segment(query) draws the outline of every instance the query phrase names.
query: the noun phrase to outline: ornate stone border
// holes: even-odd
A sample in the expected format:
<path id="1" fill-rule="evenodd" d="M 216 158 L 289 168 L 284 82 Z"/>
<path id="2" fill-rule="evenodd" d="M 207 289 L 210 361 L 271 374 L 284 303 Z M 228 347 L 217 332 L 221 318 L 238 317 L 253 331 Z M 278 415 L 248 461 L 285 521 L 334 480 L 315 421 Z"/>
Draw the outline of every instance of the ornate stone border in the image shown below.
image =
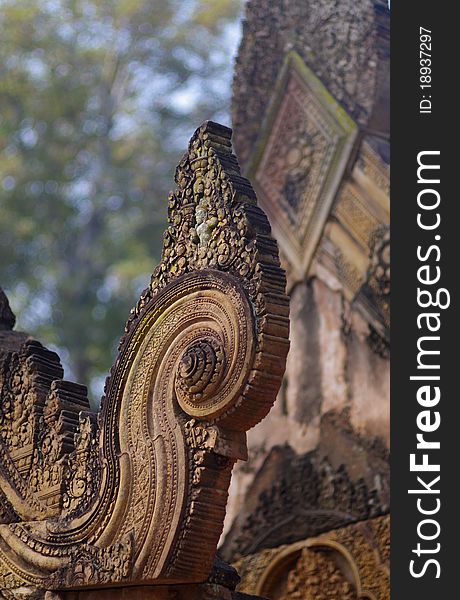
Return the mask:
<path id="1" fill-rule="evenodd" d="M 253 154 L 248 163 L 247 174 L 252 179 L 260 202 L 267 214 L 282 251 L 290 264 L 294 278 L 301 279 L 306 277 L 315 250 L 350 157 L 358 131 L 358 127 L 294 50 L 287 55 Z M 283 130 L 290 119 L 299 120 L 299 114 L 293 109 L 295 105 L 304 112 L 306 119 L 302 119 L 307 128 L 317 133 L 318 149 L 312 148 L 314 177 L 303 190 L 302 197 L 298 199 L 298 210 L 289 223 L 288 211 L 280 209 L 280 203 L 286 204 L 273 178 L 273 152 L 283 135 Z M 281 160 L 287 161 L 288 153 L 302 149 L 287 147 Z M 301 163 L 295 167 L 302 178 Z M 309 148 L 301 137 L 302 148 Z M 292 87 L 297 95 L 293 99 Z M 281 170 L 287 166 L 283 164 Z"/>

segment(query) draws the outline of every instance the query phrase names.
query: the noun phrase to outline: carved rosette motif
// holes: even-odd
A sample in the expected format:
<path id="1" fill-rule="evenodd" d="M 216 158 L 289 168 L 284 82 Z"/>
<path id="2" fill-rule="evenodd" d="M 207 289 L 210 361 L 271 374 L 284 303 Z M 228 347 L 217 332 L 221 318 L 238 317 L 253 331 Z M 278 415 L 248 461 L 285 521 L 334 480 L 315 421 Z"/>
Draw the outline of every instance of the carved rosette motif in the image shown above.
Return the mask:
<path id="1" fill-rule="evenodd" d="M 87 411 L 80 414 L 71 446 L 66 445 L 68 428 L 63 423 L 67 408 L 52 393 L 38 426 L 37 445 L 41 469 L 52 453 L 55 468 L 62 464 L 62 473 L 55 479 L 60 488 L 50 502 L 59 512 L 54 519 L 35 518 L 30 521 L 0 526 L 0 573 L 11 571 L 19 581 L 43 590 L 122 583 L 201 582 L 209 576 L 223 522 L 232 467 L 237 458 L 246 458 L 246 431 L 265 416 L 275 399 L 282 378 L 288 346 L 288 302 L 285 293 L 285 279 L 267 219 L 257 205 L 255 194 L 248 181 L 240 175 L 238 164 L 231 150 L 230 129 L 208 121 L 194 133 L 187 152 L 176 170 L 177 190 L 169 196 L 169 225 L 165 233 L 162 259 L 127 323 L 116 360 L 107 382 L 97 422 Z M 78 561 L 78 575 L 73 569 Z"/>

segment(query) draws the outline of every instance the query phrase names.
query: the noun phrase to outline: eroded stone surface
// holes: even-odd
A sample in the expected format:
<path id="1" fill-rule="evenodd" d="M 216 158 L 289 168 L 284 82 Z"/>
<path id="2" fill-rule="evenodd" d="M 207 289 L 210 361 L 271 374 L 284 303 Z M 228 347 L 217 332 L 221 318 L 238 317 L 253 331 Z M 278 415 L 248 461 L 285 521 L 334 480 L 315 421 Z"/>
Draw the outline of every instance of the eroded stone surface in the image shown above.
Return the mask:
<path id="1" fill-rule="evenodd" d="M 388 46 L 389 10 L 383 1 L 355 2 L 304 2 L 289 0 L 283 3 L 249 2 L 236 68 L 233 108 L 236 141 L 244 169 L 256 175 L 260 200 L 275 224 L 288 220 L 299 230 L 291 237 L 286 228 L 274 228 L 280 247 L 291 300 L 291 345 L 285 377 L 275 406 L 268 418 L 248 433 L 249 462 L 236 468 L 232 481 L 222 549 L 227 558 L 297 540 L 339 525 L 389 511 L 389 344 L 390 340 L 389 195 Z M 334 136 L 315 135 L 315 128 L 337 105 L 360 129 L 345 166 L 327 160 L 338 141 Z M 318 157 L 323 157 L 323 181 L 335 175 L 334 199 L 326 214 L 310 222 L 316 247 L 305 271 L 303 249 L 292 252 L 292 239 L 301 234 L 307 215 L 322 205 L 322 193 L 316 184 Z M 308 105 L 310 113 L 301 126 L 303 108 Z M 305 86 L 291 83 L 303 73 Z M 322 86 L 313 86 L 316 77 Z"/>
<path id="2" fill-rule="evenodd" d="M 390 521 L 388 516 L 368 520 L 366 523 L 360 523 L 333 530 L 321 536 L 306 539 L 291 545 L 284 545 L 274 549 L 262 551 L 239 560 L 236 564 L 243 577 L 238 589 L 248 592 L 266 595 L 273 600 L 362 600 L 370 598 L 378 600 L 388 600 L 390 596 L 389 565 L 390 533 Z"/>
<path id="3" fill-rule="evenodd" d="M 269 413 L 283 377 L 288 344 L 289 310 L 285 281 L 268 221 L 259 207 L 249 181 L 242 177 L 231 146 L 231 129 L 208 121 L 196 131 L 176 172 L 176 189 L 169 197 L 169 225 L 165 233 L 162 259 L 128 320 L 117 358 L 107 380 L 99 414 L 91 414 L 84 386 L 62 380 L 63 370 L 58 356 L 35 341 L 6 330 L 8 345 L 0 349 L 0 501 L 0 593 L 9 598 L 40 598 L 55 591 L 138 585 L 195 584 L 208 580 L 206 586 L 164 591 L 176 598 L 235 598 L 231 580 L 222 568 L 211 570 L 224 518 L 231 471 L 236 460 L 246 458 L 246 431 Z M 0 297 L 4 327 L 13 326 L 4 298 Z"/>

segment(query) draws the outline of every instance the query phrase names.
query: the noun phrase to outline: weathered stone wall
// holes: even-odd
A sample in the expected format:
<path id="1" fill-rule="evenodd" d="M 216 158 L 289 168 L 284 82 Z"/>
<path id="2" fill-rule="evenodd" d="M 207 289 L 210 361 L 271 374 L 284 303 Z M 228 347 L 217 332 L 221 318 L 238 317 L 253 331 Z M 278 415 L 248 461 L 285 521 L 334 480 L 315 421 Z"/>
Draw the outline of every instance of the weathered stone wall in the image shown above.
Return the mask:
<path id="1" fill-rule="evenodd" d="M 227 512 L 227 535 L 222 550 L 227 559 L 281 543 L 290 543 L 341 524 L 384 513 L 389 510 L 389 360 L 379 355 L 369 342 L 369 324 L 339 289 L 333 289 L 318 277 L 313 277 L 307 282 L 296 286 L 291 293 L 291 345 L 284 384 L 273 409 L 264 422 L 249 432 L 249 461 L 239 465 L 233 475 Z"/>
<path id="2" fill-rule="evenodd" d="M 237 153 L 270 219 L 287 274 L 290 297 L 291 343 L 285 378 L 277 400 L 267 419 L 249 432 L 249 462 L 239 464 L 233 474 L 221 553 L 228 560 L 313 536 L 336 527 L 389 512 L 389 307 L 390 288 L 389 245 L 389 51 L 388 47 L 389 15 L 386 3 L 379 0 L 361 2 L 326 0 L 319 2 L 249 0 L 234 80 L 233 120 Z"/>

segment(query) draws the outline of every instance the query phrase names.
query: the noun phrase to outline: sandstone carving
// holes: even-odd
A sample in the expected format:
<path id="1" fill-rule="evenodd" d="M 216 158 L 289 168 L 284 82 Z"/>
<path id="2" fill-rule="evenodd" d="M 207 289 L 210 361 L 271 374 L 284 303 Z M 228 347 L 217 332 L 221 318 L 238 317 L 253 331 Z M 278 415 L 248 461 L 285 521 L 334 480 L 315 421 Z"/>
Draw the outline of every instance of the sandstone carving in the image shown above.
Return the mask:
<path id="1" fill-rule="evenodd" d="M 386 515 L 330 531 L 320 536 L 264 551 L 243 558 L 236 563 L 242 578 L 238 588 L 247 593 L 256 593 L 277 600 L 387 600 L 390 596 L 389 565 L 390 517 Z"/>
<path id="2" fill-rule="evenodd" d="M 246 431 L 267 415 L 281 383 L 288 346 L 288 302 L 285 292 L 285 280 L 267 218 L 257 205 L 255 193 L 241 173 L 230 144 L 231 129 L 208 121 L 196 131 L 176 171 L 177 189 L 169 196 L 169 225 L 165 232 L 162 258 L 149 285 L 130 314 L 116 360 L 107 380 L 99 414 L 91 414 L 84 386 L 62 380 L 63 372 L 58 356 L 27 336 L 12 331 L 14 320 L 1 296 L 0 379 L 0 593 L 7 597 L 40 597 L 46 592 L 118 586 L 199 583 L 208 580 L 222 528 L 231 473 L 235 460 L 246 458 Z"/>
<path id="3" fill-rule="evenodd" d="M 294 281 L 303 280 L 307 275 L 314 252 L 351 153 L 357 131 L 356 124 L 337 102 L 296 52 L 291 51 L 287 55 L 276 86 L 273 101 L 247 169 L 270 220 L 281 248 L 288 261 Z"/>

